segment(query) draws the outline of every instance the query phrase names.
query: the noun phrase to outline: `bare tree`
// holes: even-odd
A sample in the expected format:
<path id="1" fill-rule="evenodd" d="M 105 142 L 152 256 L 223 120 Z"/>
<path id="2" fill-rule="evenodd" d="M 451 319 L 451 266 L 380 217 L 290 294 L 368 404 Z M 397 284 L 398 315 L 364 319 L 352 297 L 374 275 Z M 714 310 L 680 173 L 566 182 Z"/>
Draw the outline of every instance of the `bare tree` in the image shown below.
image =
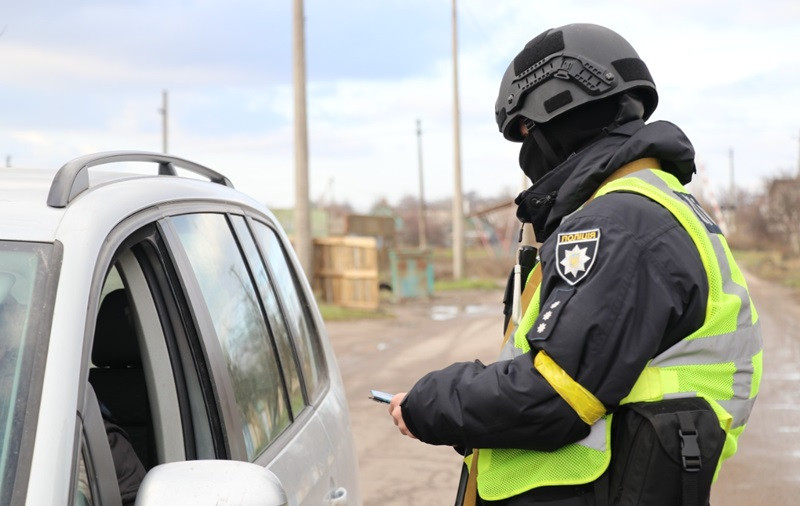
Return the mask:
<path id="1" fill-rule="evenodd" d="M 395 212 L 401 219 L 403 224 L 402 228 L 398 231 L 398 242 L 405 247 L 412 247 L 418 245 L 419 231 L 419 218 L 420 206 L 418 198 L 406 194 L 399 202 L 395 208 Z"/>
<path id="2" fill-rule="evenodd" d="M 767 198 L 764 208 L 770 230 L 775 232 L 783 238 L 782 243 L 788 246 L 792 254 L 800 256 L 800 179 L 792 177 L 778 177 L 767 182 Z"/>

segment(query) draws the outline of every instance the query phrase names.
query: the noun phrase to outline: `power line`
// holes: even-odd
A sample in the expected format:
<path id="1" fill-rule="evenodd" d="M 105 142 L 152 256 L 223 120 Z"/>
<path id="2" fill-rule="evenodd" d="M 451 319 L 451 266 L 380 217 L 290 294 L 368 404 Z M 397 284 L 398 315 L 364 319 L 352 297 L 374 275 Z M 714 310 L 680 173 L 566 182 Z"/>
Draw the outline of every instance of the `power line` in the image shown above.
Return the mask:
<path id="1" fill-rule="evenodd" d="M 452 220 L 453 263 L 453 279 L 458 280 L 463 278 L 465 265 L 465 251 L 463 203 L 461 172 L 460 123 L 458 82 L 458 60 L 457 56 L 458 50 L 457 21 L 456 0 L 452 0 L 452 48 L 453 70 L 453 123 L 454 145 L 454 196 L 452 206 L 453 213 Z"/>

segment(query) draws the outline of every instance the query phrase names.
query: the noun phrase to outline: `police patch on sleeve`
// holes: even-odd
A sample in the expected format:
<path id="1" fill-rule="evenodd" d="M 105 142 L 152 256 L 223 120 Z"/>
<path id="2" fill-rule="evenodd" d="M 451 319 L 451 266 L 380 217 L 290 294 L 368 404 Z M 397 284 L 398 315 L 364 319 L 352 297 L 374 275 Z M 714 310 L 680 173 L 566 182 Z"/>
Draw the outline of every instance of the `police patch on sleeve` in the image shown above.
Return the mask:
<path id="1" fill-rule="evenodd" d="M 559 233 L 556 246 L 556 269 L 559 275 L 570 285 L 575 285 L 586 277 L 594 263 L 598 250 L 600 235 L 600 229 L 592 229 L 582 231 Z"/>

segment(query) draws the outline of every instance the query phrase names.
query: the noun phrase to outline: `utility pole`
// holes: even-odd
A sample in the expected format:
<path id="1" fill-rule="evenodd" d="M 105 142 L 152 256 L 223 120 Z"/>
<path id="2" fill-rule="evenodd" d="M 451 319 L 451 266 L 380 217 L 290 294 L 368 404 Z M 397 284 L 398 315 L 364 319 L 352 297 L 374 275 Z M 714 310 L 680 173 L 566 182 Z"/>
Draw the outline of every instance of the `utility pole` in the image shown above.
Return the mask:
<path id="1" fill-rule="evenodd" d="M 798 154 L 797 173 L 797 178 L 800 179 L 800 135 L 798 135 Z"/>
<path id="2" fill-rule="evenodd" d="M 733 148 L 729 148 L 729 178 L 730 206 L 732 209 L 735 205 L 736 199 L 736 194 L 734 168 L 734 152 Z"/>
<path id="3" fill-rule="evenodd" d="M 311 225 L 309 207 L 308 141 L 307 128 L 306 89 L 305 46 L 303 0 L 293 0 L 293 60 L 295 143 L 295 183 L 294 246 L 300 263 L 308 279 L 312 279 L 312 250 Z"/>
<path id="4" fill-rule="evenodd" d="M 731 231 L 735 230 L 736 195 L 735 177 L 734 168 L 734 152 L 733 148 L 729 148 L 729 160 L 730 182 L 728 212 L 727 222 Z"/>
<path id="5" fill-rule="evenodd" d="M 421 121 L 417 118 L 417 133 L 418 155 L 419 183 L 419 213 L 418 226 L 419 232 L 419 246 L 421 250 L 427 248 L 426 211 L 426 204 L 424 194 L 423 162 L 422 151 L 422 138 Z"/>
<path id="6" fill-rule="evenodd" d="M 465 249 L 463 203 L 461 173 L 459 96 L 458 85 L 458 61 L 457 57 L 458 49 L 456 0 L 452 0 L 452 47 L 453 69 L 453 113 L 454 147 L 454 187 L 452 227 L 453 231 L 453 279 L 458 280 L 464 278 L 465 258 Z"/>
<path id="7" fill-rule="evenodd" d="M 162 90 L 162 107 L 158 111 L 162 116 L 162 152 L 167 154 L 168 150 L 168 94 L 167 90 Z"/>

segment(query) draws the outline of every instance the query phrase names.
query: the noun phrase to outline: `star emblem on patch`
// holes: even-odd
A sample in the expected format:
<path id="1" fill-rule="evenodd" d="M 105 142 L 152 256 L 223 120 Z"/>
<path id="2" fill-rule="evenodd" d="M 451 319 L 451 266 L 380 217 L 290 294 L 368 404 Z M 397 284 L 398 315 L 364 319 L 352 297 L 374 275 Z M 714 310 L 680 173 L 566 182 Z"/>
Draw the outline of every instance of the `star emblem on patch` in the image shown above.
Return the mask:
<path id="1" fill-rule="evenodd" d="M 600 229 L 594 229 L 560 233 L 559 232 L 556 245 L 556 255 L 557 261 L 556 269 L 561 278 L 571 285 L 575 285 L 588 275 L 596 259 L 599 247 Z"/>
<path id="2" fill-rule="evenodd" d="M 586 255 L 587 248 L 581 248 L 577 245 L 572 249 L 567 251 L 564 258 L 560 262 L 562 265 L 566 274 L 569 274 L 577 277 L 579 273 L 586 270 L 586 263 L 592 259 Z"/>

